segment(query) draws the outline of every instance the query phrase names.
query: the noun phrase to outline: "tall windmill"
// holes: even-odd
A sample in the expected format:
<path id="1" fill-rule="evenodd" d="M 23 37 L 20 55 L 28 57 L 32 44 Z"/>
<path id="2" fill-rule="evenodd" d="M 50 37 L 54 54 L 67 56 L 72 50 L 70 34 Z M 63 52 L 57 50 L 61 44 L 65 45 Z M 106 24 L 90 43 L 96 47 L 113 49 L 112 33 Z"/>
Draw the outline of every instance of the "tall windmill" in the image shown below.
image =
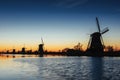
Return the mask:
<path id="1" fill-rule="evenodd" d="M 39 47 L 38 52 L 40 53 L 40 57 L 43 57 L 44 49 L 43 50 L 44 43 L 42 38 L 41 37 L 41 42 L 43 43 L 39 44 Z"/>
<path id="2" fill-rule="evenodd" d="M 88 43 L 87 50 L 87 51 L 94 52 L 103 52 L 104 48 L 104 44 L 103 40 L 102 35 L 109 31 L 109 29 L 107 27 L 101 31 L 98 19 L 96 16 L 96 22 L 98 30 L 98 31 L 93 33 L 90 35 L 90 39 Z"/>

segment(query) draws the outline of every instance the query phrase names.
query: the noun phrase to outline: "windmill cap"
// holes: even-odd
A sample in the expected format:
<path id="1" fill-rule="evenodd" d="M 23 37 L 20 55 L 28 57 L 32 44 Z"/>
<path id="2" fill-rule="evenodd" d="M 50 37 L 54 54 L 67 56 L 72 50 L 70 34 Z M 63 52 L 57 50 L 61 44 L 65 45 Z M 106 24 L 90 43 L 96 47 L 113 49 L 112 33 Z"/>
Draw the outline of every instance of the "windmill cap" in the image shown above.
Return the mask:
<path id="1" fill-rule="evenodd" d="M 101 33 L 97 32 L 93 32 L 95 33 L 91 34 L 92 38 L 94 36 L 101 36 Z"/>

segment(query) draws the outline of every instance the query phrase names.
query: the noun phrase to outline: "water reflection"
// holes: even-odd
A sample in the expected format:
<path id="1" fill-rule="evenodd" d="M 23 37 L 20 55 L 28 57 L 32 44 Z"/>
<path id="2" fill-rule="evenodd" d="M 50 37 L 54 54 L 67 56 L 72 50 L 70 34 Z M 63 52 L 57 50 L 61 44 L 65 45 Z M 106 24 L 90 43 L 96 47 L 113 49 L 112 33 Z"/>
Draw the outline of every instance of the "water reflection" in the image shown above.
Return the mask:
<path id="1" fill-rule="evenodd" d="M 27 57 L 15 58 L 8 58 L 3 56 L 0 60 L 0 80 L 119 80 L 120 78 L 120 59 L 118 58 L 110 58 L 90 57 L 67 57 L 55 58 L 39 57 L 25 58 Z M 104 65 L 103 63 L 104 61 Z"/>
<path id="2" fill-rule="evenodd" d="M 88 80 L 89 78 L 90 68 L 89 64 L 90 66 L 89 58 L 85 59 L 87 58 L 81 57 L 82 58 L 78 57 L 71 57 L 67 58 L 69 57 L 55 58 L 45 58 L 43 57 L 44 58 L 39 57 L 41 58 L 25 59 L 18 59 L 14 60 L 21 63 L 21 65 L 25 63 L 29 64 L 30 65 L 24 68 L 28 68 L 24 70 L 29 70 L 24 72 L 25 74 L 26 72 L 30 74 L 25 75 L 27 76 L 31 76 L 29 77 L 30 79 L 34 77 L 35 78 L 38 80 L 41 78 L 43 80 L 62 80 L 60 79 L 65 80 Z"/>
<path id="3" fill-rule="evenodd" d="M 92 57 L 92 68 L 91 66 L 92 70 L 91 68 L 92 72 L 92 80 L 102 80 L 103 72 L 103 61 L 102 57 Z"/>
<path id="4" fill-rule="evenodd" d="M 15 58 L 30 58 L 28 57 L 32 58 L 39 57 L 38 55 L 30 54 L 32 55 L 24 54 L 0 54 L 0 59 L 4 59 Z"/>

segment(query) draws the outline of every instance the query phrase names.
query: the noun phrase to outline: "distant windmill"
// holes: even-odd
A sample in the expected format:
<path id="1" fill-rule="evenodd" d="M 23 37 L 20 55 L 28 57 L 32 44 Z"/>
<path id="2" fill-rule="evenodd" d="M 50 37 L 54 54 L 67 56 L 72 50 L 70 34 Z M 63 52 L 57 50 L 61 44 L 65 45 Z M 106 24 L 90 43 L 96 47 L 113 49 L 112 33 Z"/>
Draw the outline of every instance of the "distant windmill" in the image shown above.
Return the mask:
<path id="1" fill-rule="evenodd" d="M 25 53 L 26 50 L 25 45 L 24 43 L 24 48 L 23 46 L 21 52 L 24 53 Z"/>
<path id="2" fill-rule="evenodd" d="M 15 54 L 16 51 L 13 45 L 12 53 Z"/>
<path id="3" fill-rule="evenodd" d="M 101 31 L 98 19 L 96 16 L 96 21 L 98 29 L 98 32 L 95 32 L 90 35 L 90 39 L 88 43 L 87 50 L 87 51 L 94 52 L 103 52 L 104 48 L 104 44 L 102 36 L 103 34 L 109 31 L 109 30 L 110 29 L 106 28 Z"/>
<path id="4" fill-rule="evenodd" d="M 38 52 L 40 53 L 40 57 L 43 57 L 44 49 L 43 50 L 44 43 L 42 38 L 41 37 L 41 42 L 43 43 L 39 44 L 39 47 Z"/>

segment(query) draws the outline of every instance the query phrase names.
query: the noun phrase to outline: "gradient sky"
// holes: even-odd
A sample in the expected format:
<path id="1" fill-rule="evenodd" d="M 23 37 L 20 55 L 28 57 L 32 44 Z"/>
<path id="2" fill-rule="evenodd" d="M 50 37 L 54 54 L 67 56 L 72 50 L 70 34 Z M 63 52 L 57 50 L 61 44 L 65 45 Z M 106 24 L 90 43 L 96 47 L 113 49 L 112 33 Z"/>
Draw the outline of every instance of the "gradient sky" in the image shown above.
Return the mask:
<path id="1" fill-rule="evenodd" d="M 60 50 L 67 47 L 71 48 L 79 42 L 82 43 L 85 49 L 89 40 L 89 35 L 97 30 L 95 19 L 96 15 L 99 19 L 101 29 L 104 29 L 105 27 L 109 27 L 110 31 L 106 33 L 103 35 L 104 43 L 107 45 L 112 45 L 119 48 L 120 42 L 120 35 L 119 37 L 120 31 L 120 0 L 0 0 L 0 51 L 15 48 L 18 50 L 21 50 L 25 43 L 25 47 L 29 50 L 30 49 L 37 50 L 38 46 L 41 42 L 41 37 L 43 38 L 45 45 L 45 49 L 53 51 Z"/>

